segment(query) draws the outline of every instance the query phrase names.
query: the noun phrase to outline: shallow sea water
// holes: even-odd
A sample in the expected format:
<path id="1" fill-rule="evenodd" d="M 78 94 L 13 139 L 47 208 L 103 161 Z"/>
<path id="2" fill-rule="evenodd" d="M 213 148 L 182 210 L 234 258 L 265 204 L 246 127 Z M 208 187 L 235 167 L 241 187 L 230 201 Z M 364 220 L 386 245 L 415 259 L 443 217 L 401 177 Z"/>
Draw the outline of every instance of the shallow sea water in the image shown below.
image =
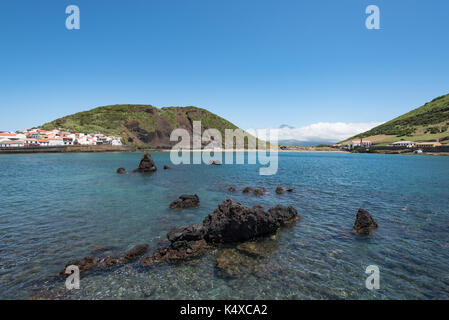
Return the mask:
<path id="1" fill-rule="evenodd" d="M 0 299 L 27 298 L 36 295 L 53 298 L 76 299 L 426 299 L 449 298 L 449 157 L 326 153 L 279 153 L 279 172 L 272 176 L 259 176 L 259 165 L 226 165 L 218 166 L 196 165 L 171 165 L 168 153 L 151 153 L 159 170 L 153 174 L 136 174 L 118 175 L 114 172 L 119 166 L 130 170 L 136 168 L 141 157 L 140 153 L 44 154 L 0 155 Z M 53 279 L 69 260 L 92 255 L 91 250 L 98 247 L 111 247 L 107 254 L 120 254 L 137 244 L 149 243 L 152 251 L 165 242 L 165 234 L 173 227 L 200 222 L 228 197 L 250 207 L 261 203 L 267 209 L 277 204 L 293 205 L 302 217 L 294 226 L 282 229 L 274 236 L 259 240 L 263 255 L 246 255 L 232 246 L 211 248 L 198 258 L 181 263 L 162 264 L 147 268 L 141 267 L 137 261 L 106 270 L 92 270 L 82 274 L 80 290 L 66 291 L 63 279 Z M 350 233 L 358 207 L 366 208 L 380 225 L 369 238 Z M 202 205 L 198 208 L 175 211 L 167 207 L 182 193 L 198 194 Z M 217 268 L 217 256 L 230 249 L 236 256 L 237 273 L 229 274 Z M 376 264 L 380 270 L 380 289 L 372 291 L 365 288 L 365 267 Z M 270 192 L 262 197 L 241 194 L 245 186 L 265 188 Z M 277 185 L 296 188 L 296 193 L 275 194 Z M 240 190 L 234 194 L 226 191 L 231 185 Z M 161 170 L 164 164 L 170 165 L 174 170 Z"/>

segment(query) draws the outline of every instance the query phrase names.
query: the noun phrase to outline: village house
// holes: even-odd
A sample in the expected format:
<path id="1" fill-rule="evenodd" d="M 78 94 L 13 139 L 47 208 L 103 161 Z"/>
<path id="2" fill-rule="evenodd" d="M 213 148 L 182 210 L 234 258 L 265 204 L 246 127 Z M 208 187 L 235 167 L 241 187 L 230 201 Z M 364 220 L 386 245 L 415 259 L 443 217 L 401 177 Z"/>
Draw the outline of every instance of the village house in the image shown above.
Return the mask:
<path id="1" fill-rule="evenodd" d="M 440 142 L 436 141 L 434 142 L 420 142 L 416 143 L 416 147 L 439 147 L 443 145 Z"/>
<path id="2" fill-rule="evenodd" d="M 392 143 L 391 146 L 398 147 L 402 147 L 411 148 L 415 147 L 416 143 L 417 142 L 409 141 L 399 141 Z"/>
<path id="3" fill-rule="evenodd" d="M 367 148 L 371 147 L 372 143 L 371 141 L 364 140 L 360 139 L 360 141 L 358 140 L 354 140 L 349 142 L 348 145 L 347 144 L 349 150 L 353 149 L 358 147 Z"/>
<path id="4" fill-rule="evenodd" d="M 28 138 L 24 139 L 24 145 L 25 147 L 34 146 L 39 146 L 39 140 L 34 138 Z"/>
<path id="5" fill-rule="evenodd" d="M 62 140 L 63 140 L 63 144 L 66 145 L 72 145 L 73 143 L 73 138 L 71 137 L 63 137 Z"/>
<path id="6" fill-rule="evenodd" d="M 14 141 L 10 140 L 3 140 L 1 141 L 0 142 L 0 147 L 22 147 L 24 146 L 24 142 L 19 140 Z"/>
<path id="7" fill-rule="evenodd" d="M 40 146 L 49 146 L 49 140 L 47 139 L 39 139 L 38 141 Z"/>
<path id="8" fill-rule="evenodd" d="M 59 146 L 64 145 L 63 139 L 61 138 L 50 138 L 48 139 L 49 143 L 48 145 L 51 146 Z"/>

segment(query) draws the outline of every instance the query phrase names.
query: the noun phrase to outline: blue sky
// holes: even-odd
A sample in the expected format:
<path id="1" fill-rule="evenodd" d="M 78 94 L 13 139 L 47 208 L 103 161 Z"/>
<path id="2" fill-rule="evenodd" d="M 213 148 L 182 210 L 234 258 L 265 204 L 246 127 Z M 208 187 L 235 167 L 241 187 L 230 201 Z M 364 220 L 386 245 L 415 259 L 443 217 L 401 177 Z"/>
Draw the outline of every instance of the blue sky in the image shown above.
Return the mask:
<path id="1" fill-rule="evenodd" d="M 338 0 L 277 1 L 195 0 L 145 1 L 55 0 L 37 1 L 5 0 L 0 2 L 0 130 L 13 130 L 32 127 L 65 115 L 103 105 L 129 103 L 154 105 L 159 107 L 193 105 L 205 108 L 244 128 L 277 127 L 282 124 L 301 127 L 320 122 L 366 123 L 386 121 L 449 91 L 449 18 L 449 0 L 404 0 L 388 1 Z M 367 30 L 365 26 L 365 7 L 371 3 L 379 6 L 381 13 L 381 30 Z M 71 4 L 79 5 L 81 13 L 81 29 L 69 31 L 65 27 L 65 7 Z"/>

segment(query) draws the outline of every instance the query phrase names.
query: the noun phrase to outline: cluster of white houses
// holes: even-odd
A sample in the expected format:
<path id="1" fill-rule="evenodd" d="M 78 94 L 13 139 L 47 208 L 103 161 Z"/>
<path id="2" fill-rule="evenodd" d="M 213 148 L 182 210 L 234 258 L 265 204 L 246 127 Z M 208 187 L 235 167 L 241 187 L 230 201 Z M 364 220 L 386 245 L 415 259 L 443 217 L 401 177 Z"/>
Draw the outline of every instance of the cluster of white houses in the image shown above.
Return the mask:
<path id="1" fill-rule="evenodd" d="M 433 142 L 424 142 L 402 141 L 398 141 L 390 144 L 389 146 L 393 147 L 404 148 L 417 148 L 434 147 L 438 147 L 443 145 L 437 140 Z M 356 148 L 362 147 L 363 148 L 369 148 L 374 144 L 370 141 L 361 139 L 359 140 L 354 140 L 349 142 L 346 147 L 350 150 Z"/>
<path id="2" fill-rule="evenodd" d="M 50 131 L 37 129 L 27 131 L 19 130 L 15 132 L 0 131 L 0 147 L 21 147 L 44 146 L 84 145 L 101 145 L 105 144 L 116 145 L 122 145 L 121 138 L 114 136 L 107 136 L 101 133 L 83 134 L 85 133 L 76 133 L 55 129 Z"/>

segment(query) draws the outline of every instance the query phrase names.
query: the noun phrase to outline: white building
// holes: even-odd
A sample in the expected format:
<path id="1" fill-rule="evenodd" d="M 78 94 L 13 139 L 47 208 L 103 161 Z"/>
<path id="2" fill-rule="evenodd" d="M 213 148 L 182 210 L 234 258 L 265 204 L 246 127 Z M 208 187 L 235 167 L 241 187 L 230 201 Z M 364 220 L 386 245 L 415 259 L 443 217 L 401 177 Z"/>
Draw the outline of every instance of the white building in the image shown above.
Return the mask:
<path id="1" fill-rule="evenodd" d="M 9 140 L 13 140 L 17 138 L 17 134 L 16 133 L 6 132 L 0 132 L 0 141 Z"/>
<path id="2" fill-rule="evenodd" d="M 3 140 L 1 141 L 0 142 L 0 147 L 23 147 L 24 145 L 24 141 L 16 140 L 15 141 L 9 140 Z"/>
<path id="3" fill-rule="evenodd" d="M 411 141 L 398 141 L 393 143 L 390 145 L 397 147 L 404 147 L 411 148 L 415 146 L 416 144 L 415 142 Z"/>
<path id="4" fill-rule="evenodd" d="M 361 140 L 354 140 L 349 142 L 348 145 L 348 149 L 352 149 L 358 147 L 363 147 L 367 148 L 371 146 L 372 144 L 372 142 L 370 141 L 359 139 Z"/>
<path id="5" fill-rule="evenodd" d="M 63 140 L 62 138 L 50 138 L 48 139 L 49 143 L 48 145 L 51 146 L 59 146 L 64 145 Z"/>

